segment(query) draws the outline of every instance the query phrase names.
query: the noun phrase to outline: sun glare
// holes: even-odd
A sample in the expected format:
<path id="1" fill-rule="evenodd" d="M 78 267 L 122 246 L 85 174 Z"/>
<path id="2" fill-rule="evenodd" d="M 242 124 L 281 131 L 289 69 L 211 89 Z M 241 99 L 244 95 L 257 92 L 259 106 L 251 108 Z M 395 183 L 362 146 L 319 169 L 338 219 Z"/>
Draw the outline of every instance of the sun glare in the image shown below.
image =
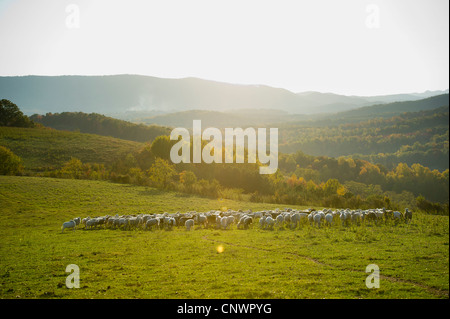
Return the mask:
<path id="1" fill-rule="evenodd" d="M 224 252 L 224 248 L 223 245 L 220 245 L 216 247 L 218 253 L 220 253 Z"/>

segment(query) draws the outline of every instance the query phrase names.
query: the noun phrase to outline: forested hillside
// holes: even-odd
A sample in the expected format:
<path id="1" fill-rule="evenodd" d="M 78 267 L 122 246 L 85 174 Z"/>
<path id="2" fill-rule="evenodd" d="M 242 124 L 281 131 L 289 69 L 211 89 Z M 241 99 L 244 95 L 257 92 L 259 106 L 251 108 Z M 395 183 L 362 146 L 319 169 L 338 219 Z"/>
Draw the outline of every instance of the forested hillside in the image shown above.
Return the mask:
<path id="1" fill-rule="evenodd" d="M 157 136 L 170 134 L 170 129 L 165 127 L 154 125 L 150 125 L 136 124 L 94 113 L 89 114 L 80 112 L 64 112 L 62 113 L 48 113 L 45 115 L 34 115 L 30 117 L 34 122 L 43 124 L 45 126 L 60 130 L 76 131 L 114 137 L 122 139 L 140 142 L 148 142 L 154 140 Z"/>
<path id="2" fill-rule="evenodd" d="M 449 154 L 449 106 L 424 111 L 403 113 L 389 118 L 375 118 L 359 122 L 325 125 L 327 121 L 317 121 L 309 123 L 297 124 L 287 123 L 280 128 L 280 152 L 291 153 L 300 150 L 304 153 L 317 156 L 321 155 L 333 157 L 346 156 L 368 160 L 373 163 L 380 163 L 390 169 L 403 162 L 409 165 L 416 163 L 435 169 L 444 170 L 448 168 Z"/>

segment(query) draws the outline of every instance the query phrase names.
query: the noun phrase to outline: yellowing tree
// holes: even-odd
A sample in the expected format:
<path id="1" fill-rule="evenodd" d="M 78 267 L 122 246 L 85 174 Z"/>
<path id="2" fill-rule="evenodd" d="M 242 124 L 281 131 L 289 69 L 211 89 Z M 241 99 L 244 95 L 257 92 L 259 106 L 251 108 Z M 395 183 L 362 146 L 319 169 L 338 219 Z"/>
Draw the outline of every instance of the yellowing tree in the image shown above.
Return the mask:
<path id="1" fill-rule="evenodd" d="M 160 158 L 156 158 L 155 162 L 150 168 L 147 172 L 151 181 L 158 187 L 167 188 L 173 180 L 177 174 L 175 170 L 172 165 L 165 160 Z"/>

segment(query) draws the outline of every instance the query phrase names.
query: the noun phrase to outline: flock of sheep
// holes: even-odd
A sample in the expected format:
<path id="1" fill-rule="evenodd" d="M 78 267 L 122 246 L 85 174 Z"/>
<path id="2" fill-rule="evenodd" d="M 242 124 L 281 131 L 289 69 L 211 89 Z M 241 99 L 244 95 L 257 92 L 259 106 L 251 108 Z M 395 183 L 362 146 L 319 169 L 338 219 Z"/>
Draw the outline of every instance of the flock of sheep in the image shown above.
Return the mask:
<path id="1" fill-rule="evenodd" d="M 84 224 L 84 229 L 91 229 L 100 227 L 105 228 L 130 230 L 135 229 L 151 230 L 156 229 L 163 229 L 170 230 L 174 227 L 185 227 L 187 231 L 192 230 L 194 226 L 206 228 L 229 229 L 235 224 L 237 229 L 249 229 L 257 219 L 260 229 L 274 229 L 274 227 L 289 227 L 294 229 L 303 224 L 319 227 L 339 224 L 343 226 L 358 225 L 365 223 L 371 224 L 407 222 L 412 221 L 412 213 L 407 207 L 403 213 L 382 208 L 363 210 L 359 209 L 355 210 L 346 209 L 336 210 L 327 209 L 317 210 L 311 209 L 298 211 L 289 208 L 282 210 L 267 210 L 254 212 L 250 211 L 240 211 L 229 210 L 225 212 L 221 211 L 198 212 L 151 214 L 128 215 L 122 216 L 117 215 L 113 216 L 108 215 L 96 217 L 76 218 L 62 224 L 62 233 L 66 228 L 75 230 L 80 224 Z"/>

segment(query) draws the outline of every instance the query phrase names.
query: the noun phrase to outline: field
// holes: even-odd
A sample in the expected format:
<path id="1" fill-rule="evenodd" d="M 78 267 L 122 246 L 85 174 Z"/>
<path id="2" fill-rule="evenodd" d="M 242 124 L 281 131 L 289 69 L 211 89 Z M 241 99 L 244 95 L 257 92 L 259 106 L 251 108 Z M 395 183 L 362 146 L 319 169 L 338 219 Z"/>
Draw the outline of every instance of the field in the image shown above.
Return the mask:
<path id="1" fill-rule="evenodd" d="M 103 215 L 198 211 L 214 209 L 249 209 L 253 210 L 283 208 L 287 205 L 259 204 L 218 199 L 208 199 L 149 188 L 98 181 L 53 179 L 49 178 L 0 176 L 0 261 L 0 298 L 275 298 L 448 298 L 449 284 L 449 216 L 433 216 L 416 213 L 411 224 L 347 227 L 317 228 L 305 225 L 295 230 L 288 229 L 262 230 L 256 225 L 250 230 L 236 230 L 197 229 L 188 232 L 181 227 L 171 231 L 113 230 L 106 229 L 66 231 L 61 233 L 61 224 L 71 218 Z M 365 269 L 368 264 L 378 264 L 381 273 L 380 288 L 368 289 L 365 284 L 366 276 Z M 66 267 L 71 263 L 80 267 L 80 289 L 69 289 L 65 287 Z M 218 246 L 223 246 L 223 252 L 219 253 Z"/>

